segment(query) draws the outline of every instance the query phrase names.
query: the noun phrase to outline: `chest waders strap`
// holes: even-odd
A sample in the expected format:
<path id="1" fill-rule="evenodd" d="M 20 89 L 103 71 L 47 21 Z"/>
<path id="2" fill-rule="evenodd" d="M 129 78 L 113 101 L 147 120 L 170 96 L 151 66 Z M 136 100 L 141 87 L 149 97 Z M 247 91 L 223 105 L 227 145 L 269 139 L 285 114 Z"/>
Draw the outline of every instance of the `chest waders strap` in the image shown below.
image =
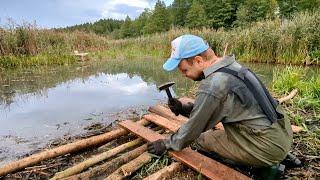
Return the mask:
<path id="1" fill-rule="evenodd" d="M 269 92 L 264 85 L 256 75 L 248 69 L 242 67 L 239 72 L 225 67 L 223 67 L 216 71 L 217 72 L 222 72 L 233 75 L 234 76 L 244 82 L 247 87 L 251 92 L 253 94 L 259 105 L 270 121 L 273 123 L 280 119 L 284 117 L 283 114 L 279 113 L 276 109 L 278 105 L 278 101 L 277 101 L 271 96 Z"/>

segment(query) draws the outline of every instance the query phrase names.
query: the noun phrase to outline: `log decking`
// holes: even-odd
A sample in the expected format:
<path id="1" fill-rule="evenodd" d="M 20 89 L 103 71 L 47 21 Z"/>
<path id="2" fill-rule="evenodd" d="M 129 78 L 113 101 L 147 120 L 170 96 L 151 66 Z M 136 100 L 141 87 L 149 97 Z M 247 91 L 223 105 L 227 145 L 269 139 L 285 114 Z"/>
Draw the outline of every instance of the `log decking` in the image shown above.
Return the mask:
<path id="1" fill-rule="evenodd" d="M 150 113 L 143 116 L 142 119 L 136 122 L 128 120 L 119 123 L 119 128 L 112 131 L 68 144 L 25 157 L 19 160 L 0 167 L 0 178 L 10 173 L 16 172 L 33 165 L 36 165 L 42 161 L 46 160 L 92 147 L 106 144 L 107 143 L 122 136 L 125 136 L 131 133 L 137 136 L 137 140 L 116 147 L 106 152 L 101 153 L 76 164 L 69 168 L 65 168 L 54 176 L 50 177 L 54 179 L 86 179 L 100 177 L 116 177 L 121 179 L 137 170 L 135 167 L 130 168 L 130 164 L 138 163 L 140 167 L 149 162 L 150 158 L 146 153 L 146 144 L 136 147 L 136 145 L 146 143 L 142 141 L 150 142 L 167 137 L 156 130 L 163 128 L 171 133 L 177 131 L 182 124 L 188 120 L 185 116 L 175 116 L 168 108 L 158 105 L 149 108 Z M 150 175 L 149 179 L 153 177 L 168 177 L 168 174 L 179 170 L 184 165 L 193 169 L 210 179 L 248 179 L 250 178 L 229 167 L 188 148 L 186 148 L 181 151 L 170 151 L 167 153 L 179 163 L 170 165 L 157 172 L 153 175 Z M 123 151 L 135 147 L 135 148 L 116 157 L 115 156 Z M 159 126 L 152 129 L 146 126 L 150 124 Z M 222 125 L 217 124 L 216 129 L 223 129 Z M 165 175 L 160 173 L 168 173 Z M 140 159 L 144 159 L 142 162 Z M 145 154 L 141 157 L 139 156 Z"/>
<path id="2" fill-rule="evenodd" d="M 186 165 L 194 169 L 200 173 L 204 175 L 210 179 L 237 179 L 241 180 L 250 179 L 246 176 L 237 171 L 222 164 L 197 152 L 190 149 L 191 148 L 186 148 L 181 151 L 169 151 L 169 155 L 180 161 Z M 128 120 L 119 123 L 119 125 L 129 131 L 150 142 L 156 141 L 156 140 L 165 138 L 164 136 L 134 122 Z"/>

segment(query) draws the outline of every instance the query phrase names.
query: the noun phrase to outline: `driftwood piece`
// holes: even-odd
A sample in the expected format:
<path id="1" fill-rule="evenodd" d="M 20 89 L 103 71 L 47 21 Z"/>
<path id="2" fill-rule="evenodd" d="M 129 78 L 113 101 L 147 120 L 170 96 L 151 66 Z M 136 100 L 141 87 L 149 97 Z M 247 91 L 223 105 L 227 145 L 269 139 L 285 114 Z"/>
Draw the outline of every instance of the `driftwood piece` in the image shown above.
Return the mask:
<path id="1" fill-rule="evenodd" d="M 63 171 L 56 173 L 52 180 L 59 179 L 73 175 L 78 173 L 97 163 L 107 159 L 114 156 L 119 153 L 129 148 L 137 145 L 142 143 L 144 141 L 140 138 L 137 139 L 132 141 L 131 141 L 116 147 L 110 150 L 94 156 L 82 162 Z"/>
<path id="2" fill-rule="evenodd" d="M 135 159 L 126 164 L 122 166 L 114 172 L 108 176 L 105 180 L 120 180 L 130 175 L 134 172 L 140 168 L 145 164 L 151 161 L 151 155 L 147 152 L 145 152 Z"/>
<path id="3" fill-rule="evenodd" d="M 0 168 L 0 176 L 7 175 L 5 174 L 11 173 L 24 168 L 35 164 L 47 159 L 53 158 L 62 155 L 69 153 L 75 152 L 83 149 L 105 143 L 111 140 L 127 134 L 130 132 L 120 128 L 103 134 L 76 141 L 72 143 L 64 145 L 51 149 L 43 151 L 13 162 L 7 164 L 1 167 Z M 144 120 L 140 120 L 139 123 L 143 125 L 148 124 L 148 121 Z"/>
<path id="4" fill-rule="evenodd" d="M 183 166 L 181 163 L 177 162 L 173 162 L 171 165 L 167 166 L 156 172 L 145 178 L 143 179 L 146 180 L 163 180 L 169 177 L 174 173 L 181 170 Z"/>
<path id="5" fill-rule="evenodd" d="M 280 104 L 293 98 L 297 95 L 298 91 L 299 90 L 295 89 L 293 90 L 289 93 L 290 94 L 286 96 L 278 99 L 278 100 Z"/>
<path id="6" fill-rule="evenodd" d="M 169 151 L 168 154 L 176 159 L 181 162 L 194 169 L 204 175 L 210 179 L 240 179 L 238 180 L 245 179 L 249 179 L 248 177 L 235 170 L 231 168 L 199 153 L 190 149 L 191 148 L 186 148 L 181 151 Z M 146 140 L 151 142 L 155 141 L 159 139 L 164 139 L 164 136 L 153 131 L 152 130 L 131 121 L 127 120 L 128 121 L 123 121 L 119 123 L 119 127 L 120 126 L 128 130 Z"/>
<path id="7" fill-rule="evenodd" d="M 108 174 L 110 174 L 116 170 L 122 165 L 136 158 L 140 155 L 147 151 L 147 145 L 143 145 L 131 151 L 127 152 L 116 158 L 103 164 L 93 168 L 89 170 L 79 174 L 65 178 L 63 179 L 66 180 L 70 180 L 89 179 L 94 177 L 96 178 L 103 175 Z"/>

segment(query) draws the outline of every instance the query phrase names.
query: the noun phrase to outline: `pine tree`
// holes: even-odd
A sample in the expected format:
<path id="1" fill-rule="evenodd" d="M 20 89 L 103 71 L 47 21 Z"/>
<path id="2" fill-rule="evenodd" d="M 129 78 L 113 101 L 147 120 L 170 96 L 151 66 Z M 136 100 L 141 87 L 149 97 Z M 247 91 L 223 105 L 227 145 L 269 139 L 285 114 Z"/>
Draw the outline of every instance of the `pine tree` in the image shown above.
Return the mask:
<path id="1" fill-rule="evenodd" d="M 186 22 L 186 17 L 189 10 L 191 6 L 192 2 L 192 0 L 174 0 L 172 4 L 169 8 L 171 13 L 173 17 L 172 21 L 174 26 L 184 26 Z"/>
<path id="2" fill-rule="evenodd" d="M 150 18 L 151 13 L 149 9 L 145 9 L 139 16 L 139 17 L 132 22 L 133 34 L 133 36 L 139 36 L 143 34 L 143 29 L 145 26 L 148 20 L 148 18 Z"/>
<path id="3" fill-rule="evenodd" d="M 155 5 L 154 11 L 153 12 L 151 16 L 148 20 L 145 27 L 144 26 L 143 32 L 147 34 L 158 32 L 161 32 L 168 31 L 170 27 L 170 19 L 169 14 L 166 8 L 166 6 L 164 2 L 160 0 L 158 0 Z"/>
<path id="4" fill-rule="evenodd" d="M 275 13 L 278 6 L 276 0 L 247 0 L 242 4 L 241 4 L 237 12 L 237 25 L 243 26 L 248 24 L 252 22 L 265 20 L 266 19 L 272 19 L 275 17 Z"/>
<path id="5" fill-rule="evenodd" d="M 280 15 L 284 18 L 289 18 L 293 17 L 296 12 L 305 11 L 313 11 L 320 8 L 320 0 L 278 0 Z"/>
<path id="6" fill-rule="evenodd" d="M 236 19 L 236 10 L 241 0 L 214 0 L 215 1 L 209 0 L 200 0 L 200 1 L 204 8 L 206 13 L 207 18 L 207 22 L 210 27 L 217 29 L 221 27 L 231 27 Z"/>
<path id="7" fill-rule="evenodd" d="M 131 37 L 133 35 L 132 26 L 132 22 L 129 16 L 126 16 L 125 20 L 121 27 L 120 32 L 120 37 L 123 38 Z"/>
<path id="8" fill-rule="evenodd" d="M 187 15 L 186 20 L 186 26 L 190 28 L 198 28 L 206 26 L 206 15 L 204 10 L 200 3 L 196 0 L 194 0 L 190 9 Z"/>

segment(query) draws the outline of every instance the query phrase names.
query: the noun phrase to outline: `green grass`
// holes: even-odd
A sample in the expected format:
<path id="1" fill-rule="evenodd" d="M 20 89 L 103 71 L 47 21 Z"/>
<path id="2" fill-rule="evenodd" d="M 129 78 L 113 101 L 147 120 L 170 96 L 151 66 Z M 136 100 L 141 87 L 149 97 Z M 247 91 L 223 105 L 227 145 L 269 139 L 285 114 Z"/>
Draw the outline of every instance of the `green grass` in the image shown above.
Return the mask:
<path id="1" fill-rule="evenodd" d="M 306 170 L 312 173 L 311 169 L 314 168 L 317 163 L 317 159 L 313 158 L 320 155 L 320 84 L 320 77 L 319 70 L 314 70 L 314 72 L 308 72 L 311 71 L 305 68 L 289 66 L 284 69 L 276 69 L 273 76 L 272 91 L 279 95 L 287 94 L 294 89 L 298 89 L 298 95 L 288 102 L 283 105 L 292 123 L 304 128 L 304 132 L 299 133 L 294 135 L 294 141 L 293 152 L 300 152 L 300 159 L 301 157 L 305 160 L 306 166 Z"/>
<path id="2" fill-rule="evenodd" d="M 107 38 L 98 36 L 94 34 L 81 32 L 77 31 L 73 32 L 58 32 L 53 30 L 43 29 L 39 29 L 32 25 L 25 24 L 24 26 L 14 25 L 8 29 L 0 29 L 0 67 L 5 68 L 11 68 L 25 66 L 38 65 L 69 64 L 75 62 L 75 58 L 71 56 L 74 50 L 77 50 L 81 52 L 94 52 L 107 48 L 106 44 Z"/>
<path id="3" fill-rule="evenodd" d="M 12 68 L 23 67 L 32 66 L 51 65 L 67 65 L 76 62 L 76 57 L 70 54 L 61 54 L 63 55 L 55 54 L 37 54 L 39 55 L 30 56 L 26 55 L 14 56 L 13 55 L 0 57 L 0 67 L 7 68 Z"/>
<path id="4" fill-rule="evenodd" d="M 316 112 L 320 112 L 320 77 L 316 71 L 312 76 L 307 73 L 308 70 L 304 68 L 300 67 L 293 67 L 289 66 L 284 69 L 274 71 L 274 80 L 272 84 L 273 91 L 279 94 L 284 94 L 288 93 L 294 89 L 298 89 L 299 91 L 298 97 L 294 99 L 295 106 L 306 109 L 312 109 L 316 111 Z"/>

